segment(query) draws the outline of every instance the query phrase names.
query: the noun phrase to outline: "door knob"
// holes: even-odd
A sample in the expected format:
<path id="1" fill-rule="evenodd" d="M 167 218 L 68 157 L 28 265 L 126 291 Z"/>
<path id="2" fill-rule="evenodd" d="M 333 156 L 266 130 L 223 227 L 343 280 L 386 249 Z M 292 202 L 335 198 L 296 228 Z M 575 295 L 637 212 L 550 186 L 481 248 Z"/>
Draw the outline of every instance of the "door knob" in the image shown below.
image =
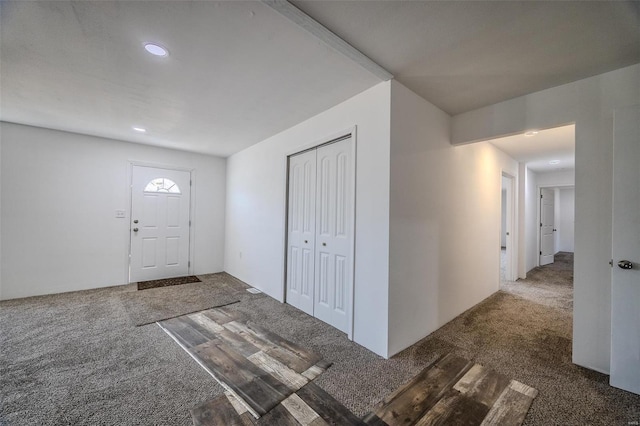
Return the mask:
<path id="1" fill-rule="evenodd" d="M 618 266 L 622 269 L 633 269 L 633 263 L 630 261 L 626 260 L 622 260 L 618 262 Z"/>
<path id="2" fill-rule="evenodd" d="M 138 232 L 138 228 L 136 227 L 137 228 L 133 228 L 133 230 L 134 232 Z"/>
<path id="3" fill-rule="evenodd" d="M 308 240 L 304 240 L 305 245 L 307 242 L 308 244 Z"/>
<path id="4" fill-rule="evenodd" d="M 139 221 L 137 219 L 132 222 L 135 224 L 137 224 Z"/>

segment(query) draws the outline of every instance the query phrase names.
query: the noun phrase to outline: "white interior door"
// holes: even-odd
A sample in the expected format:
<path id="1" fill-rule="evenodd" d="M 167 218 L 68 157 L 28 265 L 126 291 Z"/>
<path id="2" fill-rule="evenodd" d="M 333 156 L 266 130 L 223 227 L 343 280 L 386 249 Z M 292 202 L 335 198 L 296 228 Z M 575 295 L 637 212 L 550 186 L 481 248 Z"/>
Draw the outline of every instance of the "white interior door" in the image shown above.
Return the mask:
<path id="1" fill-rule="evenodd" d="M 287 303 L 313 316 L 314 292 L 314 276 L 316 221 L 316 149 L 290 157 L 289 164 L 289 197 L 288 230 Z"/>
<path id="2" fill-rule="evenodd" d="M 319 147 L 317 151 L 317 201 L 316 211 L 317 219 L 315 293 L 314 315 L 338 329 L 346 332 L 348 324 L 347 314 L 352 277 L 352 252 L 351 241 L 353 217 L 353 203 L 352 184 L 353 174 L 351 158 L 351 139 Z"/>
<path id="3" fill-rule="evenodd" d="M 611 304 L 612 324 L 610 384 L 614 386 L 640 395 L 640 165 L 640 106 L 616 110 L 614 116 L 614 165 L 613 188 L 612 269 L 612 295 Z"/>
<path id="4" fill-rule="evenodd" d="M 353 233 L 354 199 L 353 188 L 355 173 L 353 164 L 351 138 L 322 146 L 289 158 L 288 237 L 286 299 L 288 303 L 348 334 L 353 279 Z"/>
<path id="5" fill-rule="evenodd" d="M 190 180 L 190 172 L 133 165 L 132 176 L 131 228 L 130 282 L 133 282 L 189 275 Z"/>
<path id="6" fill-rule="evenodd" d="M 554 207 L 555 193 L 553 189 L 541 188 L 541 208 L 540 249 L 540 266 L 552 263 L 554 262 L 555 247 L 554 244 Z"/>

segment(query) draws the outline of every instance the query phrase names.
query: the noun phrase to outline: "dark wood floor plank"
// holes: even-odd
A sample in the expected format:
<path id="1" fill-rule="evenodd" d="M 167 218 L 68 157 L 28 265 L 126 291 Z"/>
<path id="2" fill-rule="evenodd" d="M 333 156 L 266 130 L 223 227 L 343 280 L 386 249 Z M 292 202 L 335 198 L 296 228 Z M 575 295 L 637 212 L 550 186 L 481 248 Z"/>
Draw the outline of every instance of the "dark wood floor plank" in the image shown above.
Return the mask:
<path id="1" fill-rule="evenodd" d="M 199 332 L 193 327 L 189 323 L 185 322 L 183 317 L 178 317 L 159 322 L 159 324 L 180 342 L 184 347 L 188 349 L 208 341 L 209 337 L 205 336 Z"/>
<path id="2" fill-rule="evenodd" d="M 346 426 L 353 425 L 365 425 L 365 423 L 313 382 L 312 381 L 295 393 L 327 423 L 331 425 L 342 425 Z"/>
<path id="3" fill-rule="evenodd" d="M 241 314 L 235 311 L 230 311 L 223 308 L 214 308 L 202 312 L 205 315 L 220 325 L 233 321 L 241 320 L 242 318 Z"/>
<path id="4" fill-rule="evenodd" d="M 191 349 L 198 358 L 217 378 L 225 383 L 257 413 L 262 416 L 293 392 L 290 388 L 263 370 L 258 367 L 226 345 L 211 341 L 194 347 Z"/>
<path id="5" fill-rule="evenodd" d="M 302 373 L 315 364 L 307 360 L 298 356 L 297 354 L 264 338 L 264 335 L 259 334 L 253 329 L 249 327 L 245 324 L 237 321 L 232 321 L 224 324 L 224 327 L 239 335 L 264 352 L 286 365 L 290 368 L 298 373 Z"/>
<path id="6" fill-rule="evenodd" d="M 257 420 L 256 424 L 260 426 L 299 426 L 301 425 L 293 416 L 289 411 L 280 404 L 259 419 Z"/>
<path id="7" fill-rule="evenodd" d="M 450 389 L 441 399 L 416 422 L 414 426 L 438 426 L 442 425 L 461 426 L 479 426 L 489 411 L 489 407 L 480 402 L 466 396 L 454 389 Z"/>
<path id="8" fill-rule="evenodd" d="M 424 376 L 431 367 L 443 359 L 446 355 L 442 355 L 429 364 L 417 375 L 412 378 L 412 379 L 389 394 L 374 407 L 374 411 L 388 404 L 393 400 L 399 395 L 422 380 L 424 380 Z"/>
<path id="9" fill-rule="evenodd" d="M 282 401 L 281 405 L 286 408 L 289 412 L 301 425 L 310 426 L 327 426 L 327 422 L 305 402 L 296 394 L 293 394 L 283 401 Z"/>
<path id="10" fill-rule="evenodd" d="M 221 325 L 217 323 L 208 317 L 202 312 L 197 312 L 192 314 L 187 315 L 187 317 L 199 324 L 202 327 L 208 330 L 209 332 L 216 333 L 224 329 Z"/>
<path id="11" fill-rule="evenodd" d="M 248 357 L 260 351 L 261 350 L 239 335 L 230 331 L 223 326 L 212 320 L 202 312 L 189 315 L 185 317 L 181 317 L 186 324 L 190 325 L 201 334 L 211 340 L 217 339 L 225 343 L 246 357 Z"/>
<path id="12" fill-rule="evenodd" d="M 256 324 L 250 322 L 246 324 L 248 329 L 249 329 L 257 336 L 277 346 L 288 349 L 292 353 L 303 359 L 308 361 L 311 365 L 316 364 L 321 361 L 320 355 L 280 336 L 279 335 L 261 327 Z"/>
<path id="13" fill-rule="evenodd" d="M 518 426 L 522 424 L 532 402 L 537 394 L 537 390 L 519 382 L 512 380 L 496 401 L 481 425 L 486 426 L 497 425 L 504 426 Z"/>
<path id="14" fill-rule="evenodd" d="M 388 424 L 381 419 L 375 414 L 373 413 L 368 413 L 363 419 L 363 421 L 366 425 L 371 426 L 388 426 Z"/>
<path id="15" fill-rule="evenodd" d="M 224 394 L 216 398 L 195 407 L 190 410 L 194 426 L 248 426 L 242 418 L 236 411 Z"/>
<path id="16" fill-rule="evenodd" d="M 510 383 L 510 379 L 506 376 L 484 367 L 476 363 L 453 387 L 466 396 L 482 403 L 490 409 L 503 391 Z"/>
<path id="17" fill-rule="evenodd" d="M 263 352 L 260 351 L 247 357 L 247 359 L 263 370 L 279 380 L 281 382 L 287 385 L 292 391 L 296 391 L 308 383 L 309 379 L 291 369 L 274 358 Z"/>
<path id="18" fill-rule="evenodd" d="M 433 407 L 444 393 L 448 391 L 471 367 L 472 363 L 460 357 L 450 354 L 445 356 L 432 365 L 421 372 L 391 400 L 384 403 L 375 410 L 375 414 L 389 425 L 400 425 L 411 424 L 423 416 L 425 412 Z"/>

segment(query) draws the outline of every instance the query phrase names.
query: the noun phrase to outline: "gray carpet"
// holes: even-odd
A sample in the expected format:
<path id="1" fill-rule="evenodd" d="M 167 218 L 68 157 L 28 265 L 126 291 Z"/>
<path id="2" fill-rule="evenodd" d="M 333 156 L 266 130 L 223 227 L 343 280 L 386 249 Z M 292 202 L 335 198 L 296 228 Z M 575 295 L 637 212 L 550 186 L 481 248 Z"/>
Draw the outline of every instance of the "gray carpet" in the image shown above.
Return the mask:
<path id="1" fill-rule="evenodd" d="M 202 282 L 183 284 L 179 285 L 146 289 L 139 292 L 134 286 L 131 291 L 122 292 L 119 297 L 132 324 L 139 326 L 174 317 L 207 309 L 226 305 L 240 301 L 238 296 L 242 291 L 232 284 L 232 277 L 226 274 L 210 274 L 203 277 Z"/>
<path id="2" fill-rule="evenodd" d="M 573 253 L 559 252 L 554 257 L 554 263 L 533 269 L 527 273 L 527 278 L 523 280 L 519 280 L 515 282 L 509 281 L 502 281 L 501 286 L 502 290 L 512 294 L 543 305 L 558 308 L 566 312 L 571 313 L 573 308 Z"/>
<path id="3" fill-rule="evenodd" d="M 137 328 L 130 325 L 118 296 L 127 288 L 116 287 L 104 289 L 4 302 L 0 302 L 0 399 L 0 424 L 143 424 L 190 425 L 189 409 L 221 393 L 222 389 L 180 348 L 154 324 Z M 623 425 L 640 420 L 640 397 L 608 386 L 608 377 L 571 364 L 571 311 L 501 291 L 392 359 L 386 360 L 347 340 L 345 335 L 287 305 L 281 304 L 264 295 L 253 295 L 245 291 L 246 286 L 232 280 L 238 288 L 241 302 L 225 308 L 242 312 L 247 319 L 318 352 L 333 365 L 315 381 L 357 415 L 364 415 L 381 399 L 412 377 L 440 354 L 453 352 L 540 390 L 525 420 L 525 425 Z"/>

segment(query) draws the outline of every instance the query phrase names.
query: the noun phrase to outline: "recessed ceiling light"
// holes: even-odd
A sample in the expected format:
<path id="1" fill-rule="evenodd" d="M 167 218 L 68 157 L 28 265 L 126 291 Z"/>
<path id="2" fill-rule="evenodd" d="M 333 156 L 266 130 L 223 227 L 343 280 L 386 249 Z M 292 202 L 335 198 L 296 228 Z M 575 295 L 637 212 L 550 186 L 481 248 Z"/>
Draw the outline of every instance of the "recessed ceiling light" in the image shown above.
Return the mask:
<path id="1" fill-rule="evenodd" d="M 133 129 L 134 130 L 141 133 L 146 133 L 147 131 L 148 130 L 142 127 L 134 126 Z"/>
<path id="2" fill-rule="evenodd" d="M 145 43 L 144 46 L 145 50 L 151 54 L 157 56 L 164 57 L 168 56 L 168 50 L 162 46 L 159 45 L 154 43 Z"/>
<path id="3" fill-rule="evenodd" d="M 560 160 L 552 160 L 548 162 L 550 163 L 549 164 L 553 165 L 561 163 L 560 162 Z"/>
<path id="4" fill-rule="evenodd" d="M 524 135 L 528 137 L 533 136 L 539 133 L 537 130 L 532 130 L 525 132 Z"/>

